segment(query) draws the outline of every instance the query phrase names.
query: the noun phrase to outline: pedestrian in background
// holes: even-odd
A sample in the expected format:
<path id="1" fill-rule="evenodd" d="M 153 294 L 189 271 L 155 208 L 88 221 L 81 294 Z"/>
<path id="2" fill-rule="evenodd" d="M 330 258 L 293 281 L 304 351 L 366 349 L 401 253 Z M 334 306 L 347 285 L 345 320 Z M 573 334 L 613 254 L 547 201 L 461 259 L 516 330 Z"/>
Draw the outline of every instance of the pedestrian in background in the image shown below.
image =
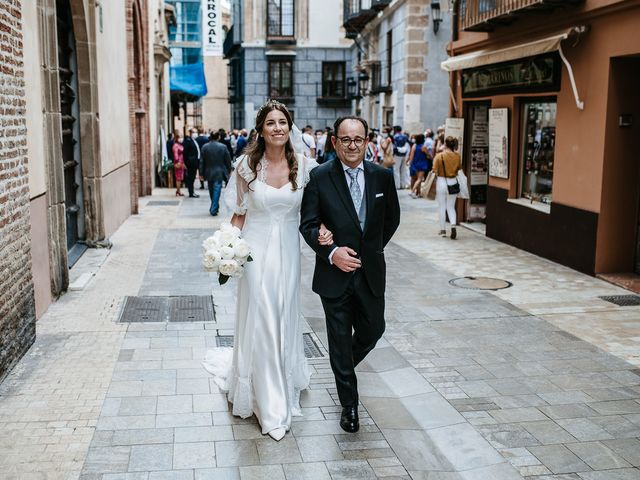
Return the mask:
<path id="1" fill-rule="evenodd" d="M 378 152 L 377 137 L 376 133 L 372 130 L 368 136 L 369 141 L 365 153 L 365 160 L 375 162 L 377 165 L 378 161 Z"/>
<path id="2" fill-rule="evenodd" d="M 401 189 L 408 188 L 410 183 L 409 174 L 409 170 L 405 160 L 410 150 L 410 145 L 409 138 L 406 134 L 402 132 L 402 127 L 398 125 L 394 126 L 393 145 L 394 164 L 393 165 L 394 177 L 396 189 Z"/>
<path id="3" fill-rule="evenodd" d="M 320 130 L 316 130 L 315 134 L 316 138 L 316 161 L 320 164 L 324 162 L 324 152 L 326 140 L 326 131 Z"/>
<path id="4" fill-rule="evenodd" d="M 437 128 L 436 137 L 434 149 L 434 154 L 436 155 L 439 153 L 443 152 L 445 148 L 445 130 L 444 126 L 441 126 Z"/>
<path id="5" fill-rule="evenodd" d="M 176 186 L 176 196 L 184 196 L 180 191 L 182 183 L 184 179 L 185 167 L 183 154 L 184 150 L 182 138 L 177 130 L 174 135 L 172 148 L 172 152 L 174 168 L 174 174 Z"/>
<path id="6" fill-rule="evenodd" d="M 379 147 L 382 153 L 382 166 L 388 169 L 393 172 L 393 166 L 395 161 L 393 153 L 393 141 L 391 133 L 391 127 L 386 126 L 383 130 L 382 137 Z"/>
<path id="7" fill-rule="evenodd" d="M 310 125 L 306 125 L 303 131 L 302 137 L 303 147 L 303 153 L 307 158 L 311 158 L 315 159 L 316 153 L 316 146 L 314 137 L 312 133 L 314 128 Z"/>
<path id="8" fill-rule="evenodd" d="M 331 129 L 327 129 L 324 153 L 324 163 L 328 162 L 337 158 L 337 154 L 335 149 L 333 145 L 332 139 L 333 133 Z"/>
<path id="9" fill-rule="evenodd" d="M 248 133 L 246 129 L 242 129 L 237 139 L 235 151 L 234 153 L 236 158 L 242 155 L 248 143 Z"/>
<path id="10" fill-rule="evenodd" d="M 209 141 L 209 135 L 205 134 L 205 130 L 201 127 L 196 127 L 199 134 L 195 139 L 200 151 L 200 157 L 201 155 L 202 149 Z M 200 190 L 204 189 L 204 179 L 202 170 L 199 170 Z"/>
<path id="11" fill-rule="evenodd" d="M 227 132 L 222 128 L 221 127 L 218 131 L 218 135 L 219 139 L 218 140 L 221 144 L 225 145 L 229 153 L 229 155 L 233 157 L 234 154 L 234 150 L 232 146 L 231 140 L 231 136 L 227 134 Z"/>
<path id="12" fill-rule="evenodd" d="M 186 169 L 185 182 L 188 189 L 189 197 L 192 198 L 197 198 L 200 196 L 194 193 L 194 185 L 200 159 L 200 149 L 195 139 L 197 136 L 197 130 L 191 127 L 188 131 L 189 135 L 183 139 L 183 143 L 184 151 L 183 149 L 184 163 Z"/>
<path id="13" fill-rule="evenodd" d="M 417 198 L 420 194 L 420 186 L 425 177 L 427 171 L 431 170 L 427 148 L 425 144 L 425 137 L 422 133 L 415 136 L 415 143 L 411 148 L 407 161 L 411 173 L 414 178 L 411 188 L 411 198 Z"/>
<path id="14" fill-rule="evenodd" d="M 231 170 L 231 157 L 226 147 L 217 141 L 219 137 L 217 132 L 210 135 L 210 141 L 203 147 L 200 164 L 200 170 L 207 181 L 211 203 L 209 211 L 212 216 L 217 216 L 219 209 L 219 201 L 223 183 L 228 182 Z"/>
<path id="15" fill-rule="evenodd" d="M 457 220 L 455 206 L 457 195 L 460 190 L 457 178 L 458 171 L 461 170 L 461 159 L 459 153 L 454 151 L 457 143 L 456 139 L 451 136 L 447 136 L 444 142 L 444 151 L 436 155 L 433 164 L 433 171 L 437 174 L 436 187 L 436 198 L 439 210 L 440 236 L 446 236 L 446 217 L 448 214 L 451 227 L 451 233 L 450 238 L 455 239 L 457 235 L 456 228 Z"/>

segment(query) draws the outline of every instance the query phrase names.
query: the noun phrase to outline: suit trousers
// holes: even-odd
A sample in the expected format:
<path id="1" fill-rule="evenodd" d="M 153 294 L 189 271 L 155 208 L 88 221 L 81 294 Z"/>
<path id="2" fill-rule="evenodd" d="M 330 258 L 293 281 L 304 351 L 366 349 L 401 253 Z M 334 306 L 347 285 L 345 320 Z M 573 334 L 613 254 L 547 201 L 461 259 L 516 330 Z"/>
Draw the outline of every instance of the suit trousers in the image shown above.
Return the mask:
<path id="1" fill-rule="evenodd" d="M 357 380 L 355 368 L 375 346 L 377 342 L 382 336 L 385 330 L 384 311 L 384 296 L 377 297 L 373 295 L 363 272 L 359 269 L 355 271 L 344 293 L 339 298 L 331 298 L 321 297 L 326 319 L 330 359 L 330 364 L 335 377 L 338 396 L 343 407 L 357 406 L 358 402 Z"/>
<path id="2" fill-rule="evenodd" d="M 197 171 L 197 167 L 187 167 L 187 169 L 185 177 L 185 183 L 188 189 L 188 192 L 190 196 L 194 196 L 194 185 Z"/>

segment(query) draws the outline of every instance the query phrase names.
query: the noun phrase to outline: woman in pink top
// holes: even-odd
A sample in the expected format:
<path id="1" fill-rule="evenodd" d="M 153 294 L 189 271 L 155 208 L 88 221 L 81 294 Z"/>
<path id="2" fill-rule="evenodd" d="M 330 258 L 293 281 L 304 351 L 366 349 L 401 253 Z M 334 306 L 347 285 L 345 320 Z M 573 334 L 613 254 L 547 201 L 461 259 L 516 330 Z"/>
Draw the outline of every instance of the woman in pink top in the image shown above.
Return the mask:
<path id="1" fill-rule="evenodd" d="M 175 138 L 174 143 L 172 148 L 173 152 L 174 164 L 174 170 L 176 185 L 176 196 L 185 196 L 181 193 L 180 188 L 184 178 L 185 165 L 184 163 L 183 152 L 184 148 L 182 142 L 182 138 L 179 132 L 175 132 Z"/>

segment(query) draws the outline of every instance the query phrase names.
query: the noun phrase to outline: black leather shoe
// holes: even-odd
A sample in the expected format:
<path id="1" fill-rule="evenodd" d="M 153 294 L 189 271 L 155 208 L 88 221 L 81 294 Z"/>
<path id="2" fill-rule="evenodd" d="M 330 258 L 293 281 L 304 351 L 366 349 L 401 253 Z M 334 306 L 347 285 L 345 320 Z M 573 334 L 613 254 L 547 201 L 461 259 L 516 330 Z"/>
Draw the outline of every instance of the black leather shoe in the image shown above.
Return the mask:
<path id="1" fill-rule="evenodd" d="M 357 406 L 355 407 L 343 407 L 340 421 L 340 425 L 343 430 L 350 433 L 356 433 L 359 429 L 359 422 Z"/>
<path id="2" fill-rule="evenodd" d="M 197 194 L 192 194 L 194 195 L 189 195 L 190 198 L 199 198 L 199 195 Z"/>

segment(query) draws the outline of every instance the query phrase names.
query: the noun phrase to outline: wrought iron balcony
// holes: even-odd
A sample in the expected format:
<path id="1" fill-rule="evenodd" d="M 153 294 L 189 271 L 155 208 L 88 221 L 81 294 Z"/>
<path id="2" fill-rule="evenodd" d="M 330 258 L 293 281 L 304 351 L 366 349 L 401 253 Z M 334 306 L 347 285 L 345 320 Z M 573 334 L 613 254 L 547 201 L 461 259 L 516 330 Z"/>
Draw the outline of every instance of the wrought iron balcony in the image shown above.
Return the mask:
<path id="1" fill-rule="evenodd" d="M 555 9 L 559 7 L 570 7 L 584 2 L 584 0 L 461 0 L 460 9 L 461 29 L 466 31 L 487 32 L 493 31 L 498 26 L 507 25 L 531 12 L 546 12 L 550 13 Z"/>
<path id="2" fill-rule="evenodd" d="M 375 10 L 376 11 L 380 11 L 384 9 L 390 4 L 392 0 L 372 0 L 371 3 L 371 8 Z"/>
<path id="3" fill-rule="evenodd" d="M 229 30 L 228 30 L 223 43 L 223 54 L 225 58 L 230 58 L 241 45 L 241 41 L 239 33 L 239 30 L 234 28 L 233 24 Z"/>
<path id="4" fill-rule="evenodd" d="M 377 16 L 377 12 L 371 3 L 375 3 L 379 4 L 384 2 L 377 2 L 370 0 L 344 0 L 344 10 L 343 23 L 346 33 L 346 38 L 355 39 L 368 22 Z"/>

